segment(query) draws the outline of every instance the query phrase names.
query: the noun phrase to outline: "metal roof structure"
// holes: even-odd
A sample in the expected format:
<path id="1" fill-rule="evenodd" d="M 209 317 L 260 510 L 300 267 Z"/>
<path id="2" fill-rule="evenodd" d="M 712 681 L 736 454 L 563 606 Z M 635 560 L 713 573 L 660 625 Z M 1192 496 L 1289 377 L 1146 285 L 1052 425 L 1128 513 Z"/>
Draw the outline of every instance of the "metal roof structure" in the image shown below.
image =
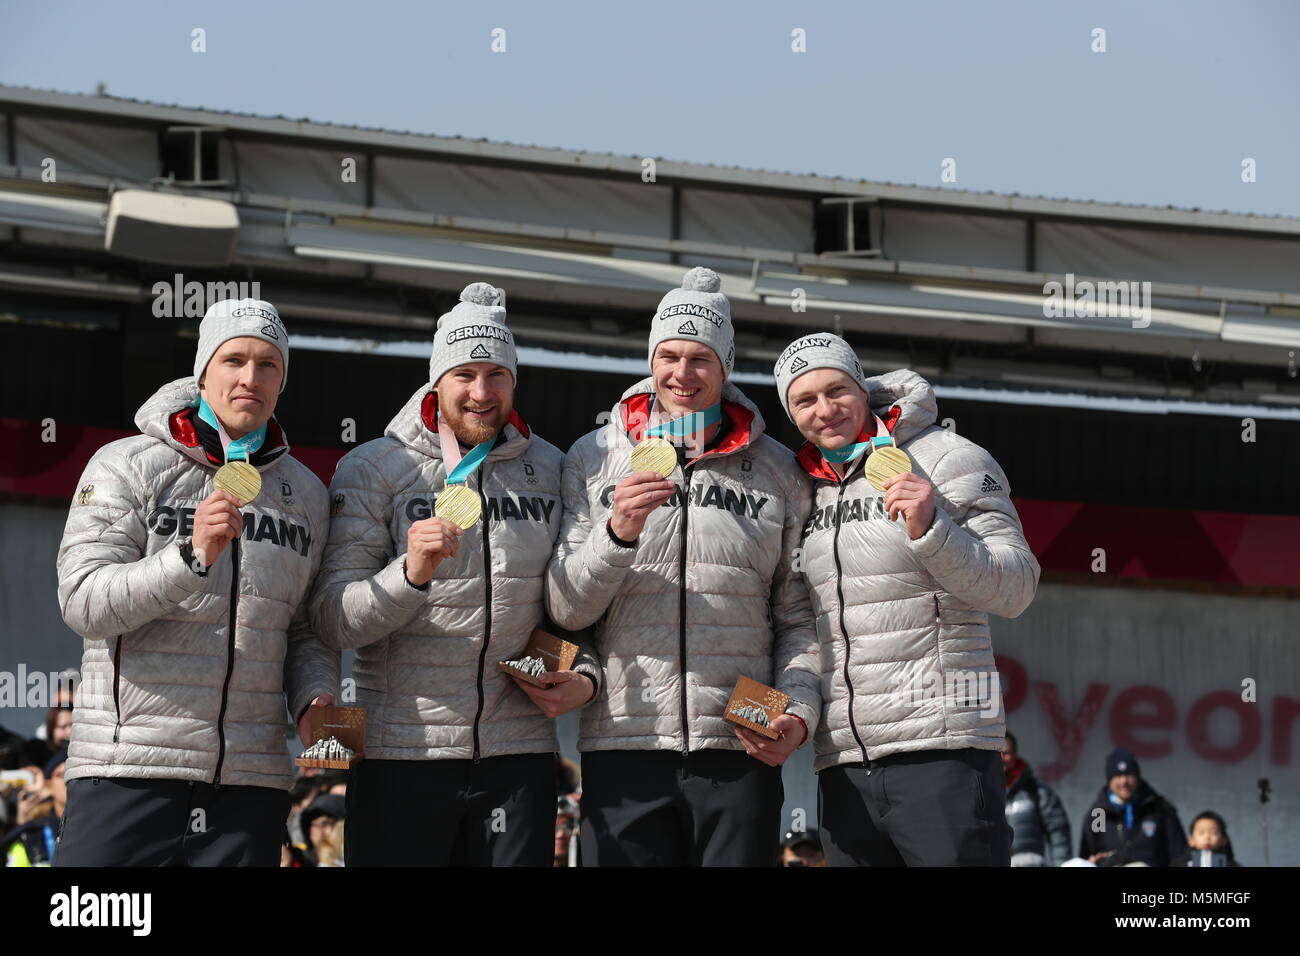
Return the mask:
<path id="1" fill-rule="evenodd" d="M 121 98 L 0 86 L 6 154 L 0 154 L 0 237 L 14 254 L 0 270 L 0 287 L 24 294 L 146 305 L 157 279 L 171 280 L 172 266 L 138 261 L 111 246 L 111 205 L 131 191 L 225 203 L 237 228 L 224 272 L 275 277 L 276 300 L 284 315 L 345 338 L 429 331 L 445 297 L 472 279 L 487 279 L 508 288 L 513 324 L 523 344 L 604 354 L 637 353 L 642 319 L 687 265 L 708 264 L 720 270 L 737 326 L 737 361 L 751 369 L 765 368 L 798 330 L 834 329 L 849 338 L 875 368 L 910 366 L 952 386 L 1137 396 L 1149 401 L 1207 401 L 1300 406 L 1295 359 L 1300 339 L 1300 219 L 1024 197 L 657 160 L 655 182 L 642 183 L 642 158 L 383 130 L 140 102 Z M 1145 322 L 1132 321 L 1110 301 L 1094 314 L 1051 315 L 1043 302 L 1050 285 L 1063 280 L 1113 289 L 1145 288 Z M 201 174 L 197 144 L 192 181 L 164 171 L 163 139 L 179 130 L 209 133 L 214 179 Z M 355 182 L 339 181 L 339 159 L 359 165 Z M 840 244 L 824 237 L 826 217 L 848 237 Z M 57 182 L 46 182 L 41 164 L 58 156 Z"/>
<path id="2" fill-rule="evenodd" d="M 332 123 L 158 103 L 109 95 L 71 93 L 0 84 L 0 108 L 70 111 L 105 120 L 127 121 L 138 120 L 176 124 L 210 124 L 217 120 L 230 129 L 256 135 L 468 159 L 538 165 L 569 171 L 639 175 L 644 157 L 584 151 Z M 656 158 L 661 176 L 679 181 L 794 193 L 881 198 L 894 201 L 940 205 L 962 209 L 1195 228 L 1300 234 L 1300 218 L 1283 216 L 1043 197 L 891 183 Z"/>

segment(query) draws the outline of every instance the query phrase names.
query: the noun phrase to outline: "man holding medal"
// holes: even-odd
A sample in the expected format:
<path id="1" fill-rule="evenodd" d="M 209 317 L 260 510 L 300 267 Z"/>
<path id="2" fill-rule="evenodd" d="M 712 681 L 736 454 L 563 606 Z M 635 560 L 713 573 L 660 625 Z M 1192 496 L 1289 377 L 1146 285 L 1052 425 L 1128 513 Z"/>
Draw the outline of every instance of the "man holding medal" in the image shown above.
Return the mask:
<path id="1" fill-rule="evenodd" d="M 381 437 L 344 456 L 331 483 L 332 526 L 311 608 L 324 641 L 339 649 L 356 648 L 357 699 L 367 712 L 365 752 L 347 791 L 346 865 L 552 865 L 556 788 L 554 717 L 587 702 L 600 684 L 596 661 L 581 654 L 571 670 L 549 672 L 550 687 L 537 688 L 501 672 L 497 662 L 518 658 L 543 618 L 543 575 L 559 530 L 562 453 L 530 430 L 514 405 L 517 356 L 500 289 L 478 282 L 462 291 L 459 303 L 437 323 L 428 382 L 418 388 Z"/>
<path id="2" fill-rule="evenodd" d="M 587 865 L 773 865 L 783 799 L 781 763 L 815 731 L 820 697 L 817 637 L 805 584 L 792 569 L 810 493 L 789 451 L 765 433 L 761 413 L 729 379 L 735 354 L 729 304 L 715 271 L 696 267 L 661 302 L 652 322 L 649 345 L 651 375 L 625 391 L 606 426 L 578 439 L 565 458 L 564 526 L 547 578 L 547 608 L 561 626 L 575 630 L 594 624 L 607 686 L 581 717 L 583 808 L 582 853 Z M 788 709 L 769 724 L 778 737 L 774 741 L 723 719 L 730 695 L 742 676 L 790 695 Z"/>
<path id="3" fill-rule="evenodd" d="M 58 866 L 153 865 L 277 865 L 293 775 L 285 740 L 286 698 L 305 741 L 307 707 L 330 704 L 339 679 L 339 655 L 320 644 L 310 627 L 304 602 L 320 561 L 327 528 L 327 498 L 321 481 L 290 455 L 285 434 L 273 414 L 287 378 L 288 336 L 275 308 L 262 300 L 215 302 L 200 324 L 194 375 L 165 385 L 141 407 L 134 421 L 143 434 L 109 443 L 94 454 L 79 481 L 58 555 L 59 600 L 65 622 L 86 640 L 67 765 L 68 797 L 56 860 Z"/>
<path id="4" fill-rule="evenodd" d="M 823 714 L 815 745 L 819 787 L 819 826 L 830 865 L 1009 865 L 1011 834 L 1005 821 L 1002 758 L 1005 726 L 987 614 L 1016 617 L 1026 609 L 1036 590 L 1040 568 L 1024 538 L 1005 475 L 987 451 L 937 424 L 932 386 L 908 369 L 867 380 L 849 344 L 838 336 L 817 332 L 789 345 L 774 365 L 778 391 L 789 416 L 807 440 L 796 456 L 814 483 L 814 507 L 803 533 L 803 563 L 822 640 Z"/>

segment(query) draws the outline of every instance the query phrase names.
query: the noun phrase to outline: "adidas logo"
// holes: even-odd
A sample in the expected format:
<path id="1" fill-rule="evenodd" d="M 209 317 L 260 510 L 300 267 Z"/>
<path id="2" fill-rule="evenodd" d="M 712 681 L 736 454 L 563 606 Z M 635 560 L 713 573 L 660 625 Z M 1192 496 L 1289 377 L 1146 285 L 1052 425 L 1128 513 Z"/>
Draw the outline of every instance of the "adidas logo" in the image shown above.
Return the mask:
<path id="1" fill-rule="evenodd" d="M 789 372 L 797 372 L 806 367 L 808 363 L 800 357 L 796 357 L 790 366 Z"/>
<path id="2" fill-rule="evenodd" d="M 261 334 L 277 341 L 279 340 L 279 336 L 273 324 L 268 324 L 261 328 Z"/>
<path id="3" fill-rule="evenodd" d="M 488 359 L 492 357 L 486 348 L 481 344 L 477 344 L 470 354 L 470 358 L 481 359 Z"/>
<path id="4" fill-rule="evenodd" d="M 688 320 L 678 327 L 678 333 L 693 335 L 698 335 L 698 332 L 692 321 Z"/>
<path id="5" fill-rule="evenodd" d="M 981 488 L 981 492 L 988 493 L 1004 490 L 1002 485 L 997 482 L 992 476 L 985 474 Z"/>

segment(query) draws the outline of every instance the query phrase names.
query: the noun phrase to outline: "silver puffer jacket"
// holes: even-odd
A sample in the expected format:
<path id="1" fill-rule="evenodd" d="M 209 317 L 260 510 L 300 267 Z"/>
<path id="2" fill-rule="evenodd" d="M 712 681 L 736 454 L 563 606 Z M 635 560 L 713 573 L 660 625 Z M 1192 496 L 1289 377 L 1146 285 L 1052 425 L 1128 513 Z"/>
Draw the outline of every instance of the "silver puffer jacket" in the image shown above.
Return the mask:
<path id="1" fill-rule="evenodd" d="M 458 759 L 556 751 L 555 725 L 499 667 L 497 661 L 517 659 L 543 618 L 543 575 L 561 524 L 560 477 L 563 453 L 534 433 L 515 412 L 467 486 L 481 494 L 482 519 L 461 535 L 457 557 L 441 560 L 426 591 L 408 584 L 403 571 L 408 530 L 413 523 L 431 516 L 447 474 L 436 419 L 436 393 L 427 385 L 415 392 L 389 425 L 383 438 L 364 443 L 342 459 L 330 486 L 332 517 L 328 543 L 310 607 L 323 640 L 340 649 L 356 648 L 357 702 L 367 710 L 367 759 Z M 572 667 L 599 684 L 599 667 L 585 654 Z"/>
<path id="2" fill-rule="evenodd" d="M 737 679 L 743 675 L 791 695 L 790 712 L 804 720 L 811 738 L 819 715 L 818 643 L 806 586 L 795 570 L 800 532 L 809 508 L 809 488 L 789 450 L 766 434 L 760 411 L 730 382 L 723 388 L 722 405 L 729 427 L 717 447 L 672 473 L 679 491 L 648 518 L 634 547 L 614 543 L 607 530 L 614 486 L 631 473 L 630 455 L 644 425 L 654 382 L 649 377 L 626 391 L 606 426 L 579 439 L 566 456 L 563 485 L 565 521 L 547 579 L 547 607 L 559 625 L 577 630 L 596 623 L 594 645 L 603 663 L 607 688 L 581 716 L 579 750 L 651 750 L 744 749 L 723 714 Z"/>
<path id="3" fill-rule="evenodd" d="M 883 497 L 864 476 L 865 454 L 854 461 L 842 482 L 811 443 L 802 446 L 797 457 L 814 482 L 814 505 L 803 536 L 804 572 L 811 588 L 821 642 L 823 715 L 816 746 L 815 770 L 911 750 L 1002 749 L 1005 727 L 988 621 L 989 613 L 1013 618 L 1023 612 L 1035 594 L 1040 568 L 1023 535 L 1006 476 L 988 452 L 952 431 L 936 426 L 936 402 L 931 385 L 913 372 L 902 369 L 868 381 L 871 406 L 913 461 L 913 471 L 936 486 L 935 515 L 925 535 L 911 540 L 903 517 L 889 521 Z"/>
<path id="4" fill-rule="evenodd" d="M 86 640 L 65 777 L 174 779 L 288 789 L 294 777 L 285 739 L 289 713 L 298 716 L 316 695 L 338 693 L 340 656 L 317 641 L 306 614 L 305 599 L 321 559 L 328 523 L 326 491 L 314 474 L 291 456 L 278 423 L 271 419 L 261 456 L 262 494 L 243 509 L 243 532 L 202 576 L 182 559 L 180 545 L 190 539 L 194 510 L 211 492 L 216 467 L 200 444 L 192 419 L 200 395 L 193 377 L 164 385 L 136 414 L 140 435 L 111 442 L 95 453 L 84 471 L 70 509 L 57 561 L 60 605 L 65 622 Z"/>

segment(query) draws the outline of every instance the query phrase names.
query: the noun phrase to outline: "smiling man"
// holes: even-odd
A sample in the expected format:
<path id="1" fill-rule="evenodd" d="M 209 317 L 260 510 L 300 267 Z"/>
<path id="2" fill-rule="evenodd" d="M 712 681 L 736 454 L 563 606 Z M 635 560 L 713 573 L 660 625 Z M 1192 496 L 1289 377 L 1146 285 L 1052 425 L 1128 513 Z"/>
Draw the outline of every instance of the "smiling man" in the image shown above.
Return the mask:
<path id="1" fill-rule="evenodd" d="M 563 487 L 565 522 L 547 578 L 547 608 L 561 626 L 576 630 L 596 624 L 595 646 L 604 663 L 606 688 L 583 714 L 579 741 L 583 773 L 582 857 L 587 865 L 772 865 L 780 832 L 781 764 L 816 728 L 819 677 L 817 643 L 807 591 L 792 567 L 810 496 L 789 451 L 765 433 L 762 415 L 728 378 L 735 357 L 729 304 L 715 271 L 696 267 L 661 302 L 652 322 L 649 345 L 651 376 L 627 389 L 606 426 L 578 439 L 565 458 Z M 773 721 L 779 739 L 769 740 L 723 719 L 731 691 L 742 675 L 790 694 L 789 712 Z M 632 449 L 648 438 L 670 442 L 663 471 L 632 471 Z"/>
<path id="2" fill-rule="evenodd" d="M 365 758 L 355 767 L 347 795 L 347 866 L 551 865 L 556 807 L 555 716 L 588 702 L 599 683 L 599 667 L 583 654 L 569 671 L 553 672 L 544 690 L 505 675 L 496 662 L 518 659 L 535 627 L 543 624 L 542 581 L 561 522 L 559 450 L 531 431 L 515 407 L 516 353 L 500 289 L 474 282 L 437 325 L 427 381 L 418 388 L 380 437 L 345 455 L 330 486 L 334 517 L 311 608 L 324 640 L 336 648 L 356 648 L 357 701 L 367 710 Z"/>
<path id="3" fill-rule="evenodd" d="M 289 455 L 285 434 L 273 413 L 287 380 L 288 336 L 274 307 L 262 300 L 216 302 L 202 319 L 193 376 L 164 385 L 137 413 L 138 436 L 111 442 L 93 455 L 78 485 L 58 556 L 59 598 L 65 622 L 86 640 L 67 765 L 68 799 L 56 862 L 60 866 L 277 864 L 293 773 L 284 736 L 287 703 L 305 735 L 306 708 L 331 703 L 339 678 L 339 656 L 316 641 L 306 615 L 305 598 L 320 561 L 328 521 L 325 488 L 311 472 Z M 218 488 L 233 462 L 238 494 Z"/>
<path id="4" fill-rule="evenodd" d="M 1015 617 L 1024 611 L 1035 593 L 1040 569 L 1024 538 L 1005 475 L 986 450 L 936 424 L 936 400 L 930 384 L 911 371 L 899 370 L 868 381 L 850 345 L 837 335 L 820 333 L 801 337 L 786 348 L 773 368 L 780 398 L 805 440 L 796 457 L 814 482 L 814 506 L 803 536 L 803 563 L 822 640 L 823 714 L 816 742 L 820 826 L 830 865 L 1010 865 L 1010 830 L 1004 819 L 1004 782 L 1000 755 L 1005 729 L 987 614 Z"/>

